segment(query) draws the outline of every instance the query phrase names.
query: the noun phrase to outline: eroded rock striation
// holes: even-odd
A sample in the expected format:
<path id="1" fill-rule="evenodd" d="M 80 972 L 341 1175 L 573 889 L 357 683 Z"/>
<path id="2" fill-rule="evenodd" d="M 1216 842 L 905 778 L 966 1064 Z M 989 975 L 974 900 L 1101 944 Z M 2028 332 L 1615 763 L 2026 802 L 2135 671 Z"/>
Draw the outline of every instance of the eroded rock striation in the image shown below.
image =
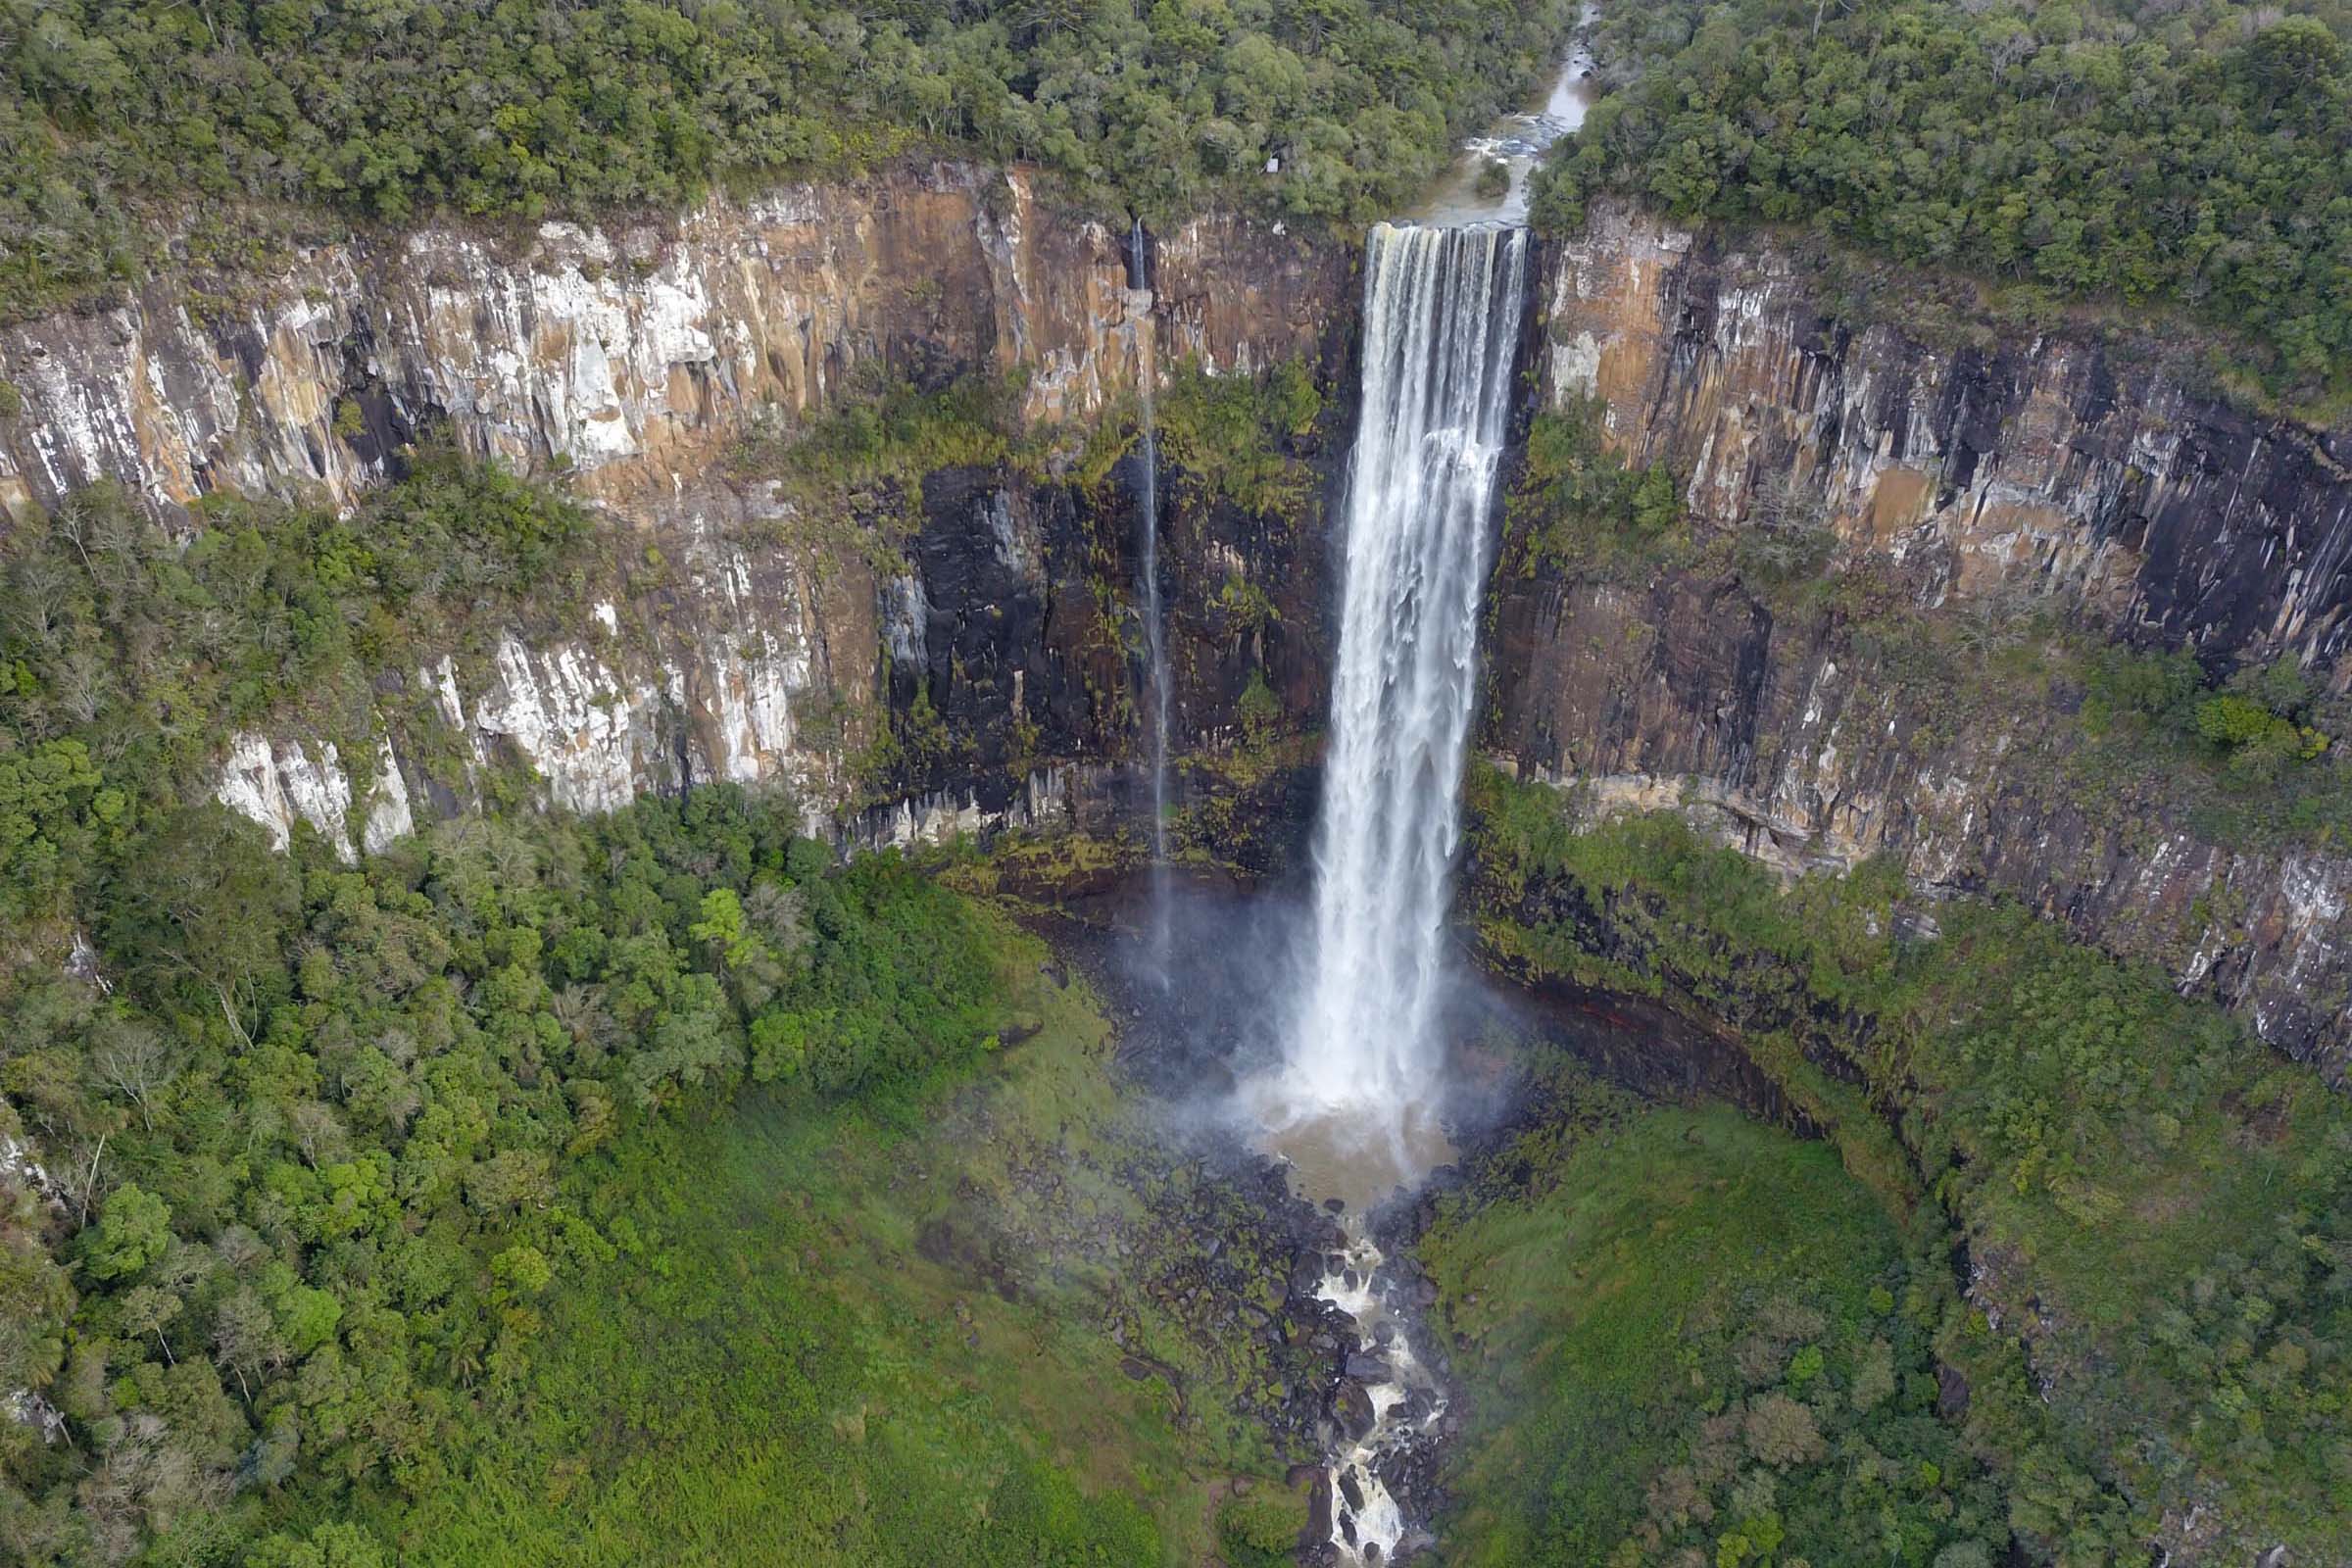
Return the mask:
<path id="1" fill-rule="evenodd" d="M 2352 529 L 2352 440 L 2256 416 L 2198 391 L 2177 358 L 2054 336 L 1944 347 L 1888 324 L 1841 324 L 1794 250 L 1691 232 L 1624 208 L 1606 208 L 1553 254 L 1544 288 L 1542 397 L 1598 399 L 1608 442 L 1635 462 L 1670 464 L 1701 529 L 1753 527 L 1762 509 L 1796 498 L 1836 532 L 1845 562 L 1880 558 L 1919 607 L 1965 616 L 2001 598 L 2052 604 L 2071 621 L 2147 648 L 2192 647 L 2213 671 L 2284 656 L 2342 688 Z M 2228 847 L 2203 832 L 2168 777 L 2087 780 L 2069 759 L 2081 694 L 2061 681 L 2025 704 L 1955 704 L 1986 671 L 1964 660 L 1922 671 L 1828 613 L 1789 612 L 1729 570 L 1663 570 L 1639 583 L 1504 577 L 1497 585 L 1488 749 L 1511 769 L 1577 788 L 1587 812 L 1672 808 L 1791 873 L 1891 855 L 1922 891 L 1997 892 L 2020 898 L 2114 951 L 2143 956 L 2244 1010 L 2266 1039 L 2340 1073 L 2352 1058 L 2352 859 L 2311 849 Z"/>
<path id="2" fill-rule="evenodd" d="M 628 591 L 578 626 L 515 626 L 485 667 L 392 670 L 365 763 L 318 735 L 236 736 L 220 794 L 285 843 L 303 822 L 349 855 L 467 803 L 484 766 L 527 762 L 551 806 L 591 810 L 710 779 L 791 786 L 816 822 L 868 842 L 897 841 L 1051 817 L 1116 797 L 1129 742 L 1120 605 L 1094 590 L 1134 576 L 1100 558 L 1125 548 L 1131 495 L 991 469 L 932 475 L 908 570 L 886 581 L 729 460 L 748 432 L 791 427 L 885 376 L 928 386 L 974 374 L 1013 385 L 1028 424 L 1094 424 L 1134 396 L 1147 314 L 1162 367 L 1189 360 L 1218 374 L 1344 351 L 1351 252 L 1230 216 L 1207 215 L 1153 240 L 1155 292 L 1128 288 L 1120 235 L 1040 200 L 1027 175 L 943 163 L 858 184 L 791 187 L 743 203 L 714 200 L 669 222 L 599 230 L 561 222 L 502 238 L 447 226 L 313 245 L 271 274 L 207 286 L 158 277 L 107 312 L 43 318 L 0 331 L 0 365 L 23 408 L 0 425 L 0 506 L 17 517 L 100 480 L 121 483 L 175 527 L 200 496 L 223 491 L 343 507 L 398 470 L 403 449 L 428 432 L 526 472 L 559 473 L 643 535 L 623 565 Z M 1272 651 L 1197 612 L 1179 659 L 1195 736 L 1234 728 L 1232 705 L 1260 666 L 1303 705 L 1317 686 L 1319 556 L 1268 522 L 1178 498 L 1176 577 L 1206 596 L 1257 570 L 1300 633 Z M 880 729 L 873 699 L 909 703 L 920 687 L 954 747 L 859 777 L 857 757 Z"/>

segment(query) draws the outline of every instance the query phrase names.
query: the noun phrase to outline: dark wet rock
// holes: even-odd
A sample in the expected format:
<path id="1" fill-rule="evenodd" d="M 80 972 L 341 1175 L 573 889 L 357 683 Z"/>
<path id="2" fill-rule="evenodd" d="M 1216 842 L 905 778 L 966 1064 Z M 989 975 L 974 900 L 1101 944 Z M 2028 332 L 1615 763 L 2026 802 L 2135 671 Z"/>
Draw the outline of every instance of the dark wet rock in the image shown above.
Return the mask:
<path id="1" fill-rule="evenodd" d="M 1329 1406 L 1331 1416 L 1349 1442 L 1358 1441 L 1371 1431 L 1376 1421 L 1376 1415 L 1368 1391 L 1359 1380 L 1344 1377 L 1332 1394 Z"/>
<path id="2" fill-rule="evenodd" d="M 1936 1369 L 1937 1385 L 1937 1414 L 1945 1420 L 1956 1421 L 1965 1415 L 1970 1404 L 1971 1389 L 1964 1376 L 1956 1368 L 1939 1362 Z"/>
<path id="3" fill-rule="evenodd" d="M 1390 1365 L 1386 1358 L 1374 1353 L 1358 1352 L 1348 1356 L 1344 1364 L 1344 1371 L 1348 1377 L 1373 1384 L 1385 1381 L 1392 1375 Z"/>
<path id="4" fill-rule="evenodd" d="M 1363 1492 L 1355 1471 L 1350 1468 L 1342 1472 L 1339 1482 L 1339 1489 L 1348 1507 L 1360 1513 L 1364 1506 L 1365 1500 Z"/>

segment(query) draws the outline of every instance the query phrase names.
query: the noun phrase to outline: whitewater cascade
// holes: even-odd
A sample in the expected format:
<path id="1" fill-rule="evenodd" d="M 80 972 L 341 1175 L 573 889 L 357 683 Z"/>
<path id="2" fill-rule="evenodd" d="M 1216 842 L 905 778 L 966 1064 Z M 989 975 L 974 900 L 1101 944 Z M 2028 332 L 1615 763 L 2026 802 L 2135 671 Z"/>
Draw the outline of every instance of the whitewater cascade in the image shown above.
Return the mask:
<path id="1" fill-rule="evenodd" d="M 1127 280 L 1130 293 L 1146 296 L 1136 330 L 1139 367 L 1139 500 L 1141 518 L 1139 574 L 1143 608 L 1151 774 L 1152 951 L 1163 987 L 1166 983 L 1170 924 L 1167 882 L 1166 809 L 1169 734 L 1169 683 L 1158 562 L 1157 460 L 1153 393 L 1155 372 L 1147 236 L 1139 217 L 1132 221 L 1127 248 Z"/>
<path id="2" fill-rule="evenodd" d="M 1475 683 L 1476 639 L 1496 473 L 1506 431 L 1512 365 L 1523 306 L 1527 231 L 1514 226 L 1436 227 L 1379 224 L 1367 236 L 1360 416 L 1346 494 L 1344 609 L 1316 858 L 1318 888 L 1298 1007 L 1279 1083 L 1277 1114 L 1296 1122 L 1344 1120 L 1367 1144 L 1383 1133 L 1400 1146 L 1408 1119 L 1428 1110 L 1441 1053 L 1432 1037 L 1444 974 L 1444 928 L 1460 830 L 1460 796 Z"/>

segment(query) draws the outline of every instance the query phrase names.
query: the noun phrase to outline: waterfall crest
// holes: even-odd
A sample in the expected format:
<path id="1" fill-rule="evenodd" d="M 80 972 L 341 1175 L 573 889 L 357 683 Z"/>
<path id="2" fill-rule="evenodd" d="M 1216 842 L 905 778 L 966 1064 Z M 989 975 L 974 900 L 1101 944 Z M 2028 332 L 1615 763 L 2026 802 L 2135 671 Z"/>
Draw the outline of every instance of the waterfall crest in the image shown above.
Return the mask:
<path id="1" fill-rule="evenodd" d="M 1316 858 L 1318 887 L 1301 991 L 1273 1109 L 1293 1121 L 1346 1120 L 1369 1141 L 1384 1132 L 1400 1144 L 1407 1117 L 1429 1108 L 1442 1052 L 1432 1037 L 1442 987 L 1451 872 L 1460 838 L 1460 794 L 1476 676 L 1476 641 L 1496 472 L 1507 429 L 1511 369 L 1523 306 L 1527 238 L 1524 228 L 1382 225 L 1367 236 L 1360 416 L 1346 491 L 1344 614 Z"/>

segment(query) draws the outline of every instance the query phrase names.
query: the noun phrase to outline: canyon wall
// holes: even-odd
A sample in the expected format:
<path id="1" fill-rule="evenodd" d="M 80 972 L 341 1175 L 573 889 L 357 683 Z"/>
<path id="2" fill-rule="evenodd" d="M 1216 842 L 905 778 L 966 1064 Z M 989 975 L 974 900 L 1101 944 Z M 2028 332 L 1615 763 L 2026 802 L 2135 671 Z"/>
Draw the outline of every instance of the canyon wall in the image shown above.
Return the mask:
<path id="1" fill-rule="evenodd" d="M 1139 722 L 1132 465 L 1096 483 L 1017 464 L 931 472 L 903 550 L 863 551 L 734 458 L 745 436 L 792 428 L 884 377 L 932 387 L 973 373 L 1013 385 L 1028 428 L 1083 431 L 1127 415 L 1146 364 L 1250 372 L 1303 355 L 1334 398 L 1314 431 L 1289 443 L 1320 482 L 1280 516 L 1240 508 L 1207 476 L 1169 479 L 1163 518 L 1178 750 L 1203 760 L 1239 744 L 1246 700 L 1269 692 L 1290 736 L 1320 726 L 1332 649 L 1328 498 L 1350 432 L 1355 247 L 1220 214 L 1152 237 L 1152 292 L 1127 289 L 1122 235 L 1042 199 L 1026 176 L 939 164 L 854 185 L 798 187 L 629 228 L 363 235 L 302 250 L 261 277 L 151 280 L 112 309 L 0 328 L 0 368 L 20 406 L 0 422 L 0 508 L 23 519 L 99 479 L 122 484 L 173 528 L 215 491 L 349 506 L 427 434 L 572 485 L 625 524 L 579 623 L 516 623 L 486 657 L 384 671 L 365 733 L 230 736 L 219 794 L 284 841 L 316 829 L 348 856 L 466 807 L 521 762 L 547 804 L 589 810 L 712 779 L 790 788 L 816 829 L 878 844 L 1060 818 L 1102 827 L 1133 816 Z M 1938 615 L 2026 599 L 2142 647 L 2192 646 L 2214 670 L 2285 656 L 2344 688 L 2352 455 L 2344 438 L 2255 417 L 2213 396 L 2166 350 L 1986 332 L 1961 346 L 1838 315 L 1799 250 L 1698 233 L 1604 205 L 1581 236 L 1546 246 L 1533 323 L 1536 398 L 1592 399 L 1619 452 L 1674 469 L 1701 531 L 1740 530 L 1794 498 L 1836 531 L 1842 565 L 1879 562 L 1914 605 Z M 1506 766 L 1574 787 L 1591 811 L 1673 805 L 1790 871 L 1893 855 L 1923 893 L 2006 892 L 2243 1008 L 2266 1038 L 2340 1071 L 2352 1054 L 2352 864 L 2308 842 L 2219 837 L 2161 773 L 2096 777 L 2069 747 L 2081 693 L 2055 681 L 2022 699 L 1982 667 L 1907 664 L 1838 612 L 1797 608 L 1728 570 L 1673 567 L 1642 578 L 1504 576 L 1493 598 L 1486 749 Z M 1275 786 L 1294 815 L 1309 799 L 1296 747 Z"/>
<path id="2" fill-rule="evenodd" d="M 1206 216 L 1153 240 L 1154 292 L 1127 289 L 1122 235 L 1042 201 L 1027 175 L 938 164 L 853 185 L 790 187 L 742 204 L 714 200 L 673 221 L 604 230 L 552 222 L 524 235 L 439 227 L 307 246 L 263 276 L 151 279 L 109 311 L 40 318 L 0 331 L 0 368 L 21 407 L 0 423 L 0 508 L 19 520 L 98 480 L 122 484 L 175 529 L 202 496 L 228 492 L 342 508 L 400 469 L 404 448 L 425 436 L 567 483 L 628 524 L 614 572 L 626 587 L 581 625 L 515 627 L 486 662 L 389 671 L 375 737 L 235 736 L 220 793 L 284 841 L 304 822 L 349 854 L 463 805 L 484 769 L 506 760 L 530 764 L 550 805 L 591 810 L 710 778 L 789 785 L 816 821 L 896 793 L 840 827 L 881 841 L 1054 814 L 1113 788 L 1133 736 L 1116 593 L 1132 581 L 1128 490 L 995 469 L 935 475 L 923 488 L 921 530 L 902 572 L 884 568 L 730 458 L 747 434 L 788 429 L 885 377 L 930 387 L 971 373 L 1015 385 L 1024 424 L 1090 426 L 1133 400 L 1150 338 L 1161 369 L 1185 357 L 1217 373 L 1345 354 L 1351 252 L 1229 216 Z M 1179 499 L 1171 525 L 1180 578 L 1268 571 L 1267 593 L 1298 610 L 1289 641 L 1269 655 L 1208 624 L 1179 653 L 1192 736 L 1214 734 L 1258 660 L 1301 702 L 1316 683 L 1320 560 L 1275 526 Z M 909 701 L 919 683 L 956 740 L 956 754 L 874 770 L 856 765 L 884 728 L 873 700 Z"/>
<path id="3" fill-rule="evenodd" d="M 1921 612 L 1989 625 L 2040 605 L 2074 626 L 2150 648 L 2192 647 L 2212 672 L 2283 656 L 2341 690 L 2352 543 L 2352 440 L 2259 418 L 2190 388 L 2194 372 L 2161 349 L 1999 335 L 1984 347 L 1946 347 L 1888 323 L 1843 324 L 1794 249 L 1686 231 L 1624 207 L 1602 207 L 1584 233 L 1554 247 L 1542 299 L 1541 395 L 1554 404 L 1595 398 L 1608 444 L 1634 462 L 1669 464 L 1700 534 L 1759 526 L 1768 509 L 1800 506 L 1836 533 L 1840 568 L 1870 568 Z M 1497 579 L 1487 748 L 1506 767 L 1572 787 L 1588 813 L 1671 807 L 1789 872 L 1893 856 L 1922 894 L 2001 892 L 2241 1008 L 2265 1038 L 2340 1075 L 2352 1057 L 2352 858 L 2305 840 L 2216 835 L 2163 772 L 2102 772 L 2082 737 L 2080 686 L 2013 677 L 1996 654 L 1965 655 L 1966 640 L 1904 644 L 1859 634 L 1855 614 L 1775 594 L 1724 566 L 1659 569 L 1641 580 L 1543 573 Z"/>

